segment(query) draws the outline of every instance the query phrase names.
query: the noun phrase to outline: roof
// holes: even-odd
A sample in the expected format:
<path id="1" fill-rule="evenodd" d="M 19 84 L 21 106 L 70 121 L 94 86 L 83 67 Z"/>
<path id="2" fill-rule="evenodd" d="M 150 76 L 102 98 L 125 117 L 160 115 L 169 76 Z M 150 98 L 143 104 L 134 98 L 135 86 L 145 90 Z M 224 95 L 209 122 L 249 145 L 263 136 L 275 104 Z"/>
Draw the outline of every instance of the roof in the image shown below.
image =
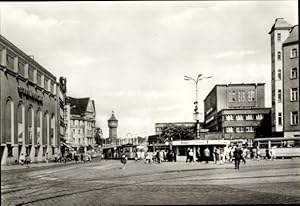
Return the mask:
<path id="1" fill-rule="evenodd" d="M 294 42 L 298 42 L 298 25 L 294 25 L 296 26 L 293 26 L 288 37 L 283 44 L 294 43 Z"/>
<path id="2" fill-rule="evenodd" d="M 285 20 L 283 19 L 285 18 L 277 18 L 275 21 L 275 22 L 272 27 L 269 33 L 270 35 L 275 29 L 279 30 L 290 29 L 292 26 Z"/>
<path id="3" fill-rule="evenodd" d="M 118 121 L 114 115 L 114 112 L 112 110 L 112 114 L 109 120 L 107 121 Z"/>
<path id="4" fill-rule="evenodd" d="M 90 99 L 89 97 L 83 98 L 79 98 L 67 97 L 67 103 L 70 103 L 71 110 L 71 114 L 75 114 L 80 115 L 86 112 L 87 107 Z"/>

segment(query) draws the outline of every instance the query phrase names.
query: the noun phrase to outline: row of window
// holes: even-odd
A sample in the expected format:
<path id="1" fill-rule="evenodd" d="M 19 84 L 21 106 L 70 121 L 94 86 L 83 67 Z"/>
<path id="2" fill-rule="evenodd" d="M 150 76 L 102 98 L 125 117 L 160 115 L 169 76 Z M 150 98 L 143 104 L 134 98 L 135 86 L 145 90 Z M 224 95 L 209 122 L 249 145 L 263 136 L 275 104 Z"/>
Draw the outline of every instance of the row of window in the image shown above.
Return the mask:
<path id="1" fill-rule="evenodd" d="M 254 127 L 250 126 L 246 126 L 248 127 L 226 127 L 225 126 L 224 131 L 228 133 L 232 133 L 237 132 L 235 133 L 248 132 L 254 132 Z"/>
<path id="2" fill-rule="evenodd" d="M 255 92 L 254 90 L 251 90 L 247 91 L 229 91 L 229 98 L 228 96 L 229 102 L 234 102 L 238 101 L 239 102 L 247 102 L 245 101 L 251 102 L 255 101 Z M 247 93 L 247 98 L 246 96 Z"/>
<path id="3" fill-rule="evenodd" d="M 298 88 L 290 88 L 290 101 L 295 102 L 293 101 L 298 101 L 299 97 L 298 99 Z M 277 91 L 277 100 L 279 103 L 282 102 L 282 91 L 283 90 L 279 89 Z"/>
<path id="4" fill-rule="evenodd" d="M 71 125 L 80 126 L 84 126 L 84 121 L 82 120 L 71 120 Z M 91 122 L 88 121 L 87 124 L 88 128 L 89 127 L 95 126 L 95 124 Z"/>
<path id="5" fill-rule="evenodd" d="M 43 114 L 39 108 L 36 113 L 30 105 L 26 110 L 22 102 L 18 103 L 17 111 L 15 114 L 14 108 L 14 104 L 12 100 L 8 99 L 5 106 L 4 117 L 4 134 L 6 138 L 6 142 L 13 144 L 24 144 L 25 137 L 29 139 L 29 144 L 34 144 L 34 139 L 36 139 L 37 144 L 48 144 L 45 142 L 50 136 L 50 140 L 49 144 L 53 145 L 55 144 L 54 140 L 55 134 L 55 114 L 51 114 L 51 119 L 47 111 Z M 16 143 L 14 139 L 14 135 L 15 127 L 17 127 L 17 133 L 18 139 Z M 17 121 L 17 125 L 15 125 L 14 121 L 15 117 Z M 26 131 L 25 125 L 27 125 L 27 134 L 25 133 Z"/>
<path id="6" fill-rule="evenodd" d="M 53 81 L 48 77 L 44 74 L 41 73 L 41 71 L 36 69 L 33 65 L 29 64 L 23 59 L 19 56 L 14 55 L 10 50 L 7 54 L 7 49 L 5 49 L 5 48 L 0 50 L 0 64 L 5 67 L 17 73 L 21 76 L 28 79 L 29 80 L 34 83 L 55 95 L 56 93 L 55 82 Z"/>
<path id="7" fill-rule="evenodd" d="M 292 68 L 290 71 L 290 79 L 297 79 L 298 77 L 298 69 L 296 68 Z M 282 71 L 283 70 L 279 69 L 277 71 L 277 76 L 278 80 L 281 80 L 282 78 Z"/>
<path id="8" fill-rule="evenodd" d="M 290 125 L 293 126 L 297 126 L 299 123 L 299 115 L 297 111 L 292 111 L 294 112 L 290 112 Z M 280 111 L 278 114 L 278 125 L 282 125 L 282 114 Z"/>
<path id="9" fill-rule="evenodd" d="M 253 114 L 249 114 L 245 115 L 225 115 L 225 120 L 227 121 L 231 121 L 238 120 L 236 121 L 251 120 L 261 120 L 263 119 L 263 115 L 261 114 L 251 115 Z"/>
<path id="10" fill-rule="evenodd" d="M 294 58 L 298 57 L 298 53 L 296 48 L 295 48 L 291 50 L 290 53 L 290 58 Z M 281 51 L 278 51 L 277 54 L 277 60 L 280 61 L 282 60 L 282 56 Z"/>

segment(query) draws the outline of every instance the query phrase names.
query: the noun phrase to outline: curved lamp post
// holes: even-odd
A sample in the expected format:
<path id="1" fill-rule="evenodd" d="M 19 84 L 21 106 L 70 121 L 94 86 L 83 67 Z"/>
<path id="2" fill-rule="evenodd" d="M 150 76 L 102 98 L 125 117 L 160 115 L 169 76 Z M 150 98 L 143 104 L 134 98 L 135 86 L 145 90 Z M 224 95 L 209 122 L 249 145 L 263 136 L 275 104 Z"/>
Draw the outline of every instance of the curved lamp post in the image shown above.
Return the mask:
<path id="1" fill-rule="evenodd" d="M 197 78 L 195 79 L 191 77 L 184 75 L 184 80 L 188 80 L 187 81 L 191 80 L 195 82 L 196 94 L 196 99 L 194 103 L 195 105 L 194 114 L 194 118 L 196 121 L 196 137 L 199 138 L 200 134 L 200 129 L 199 118 L 198 114 L 199 116 L 198 107 L 198 84 L 200 80 L 207 79 L 211 78 L 213 76 L 203 77 L 203 74 L 198 74 Z"/>

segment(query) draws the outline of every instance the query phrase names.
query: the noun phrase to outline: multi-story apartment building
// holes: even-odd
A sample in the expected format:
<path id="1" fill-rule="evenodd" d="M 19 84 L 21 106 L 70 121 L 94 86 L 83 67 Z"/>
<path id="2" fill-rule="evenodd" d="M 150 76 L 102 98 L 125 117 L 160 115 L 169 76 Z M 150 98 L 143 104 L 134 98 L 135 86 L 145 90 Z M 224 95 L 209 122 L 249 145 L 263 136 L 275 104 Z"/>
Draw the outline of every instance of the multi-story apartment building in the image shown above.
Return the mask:
<path id="1" fill-rule="evenodd" d="M 265 108 L 264 91 L 264 86 L 263 82 L 258 84 L 240 84 L 218 85 L 215 86 L 204 100 L 204 105 L 205 117 L 204 128 L 209 129 L 210 132 L 222 132 L 225 139 L 235 139 L 248 140 L 251 144 L 255 134 L 256 128 L 260 126 L 263 120 L 267 120 L 270 113 L 270 108 Z"/>
<path id="2" fill-rule="evenodd" d="M 277 133 L 278 137 L 283 135 L 283 124 L 284 120 L 283 109 L 283 71 L 282 64 L 283 56 L 282 45 L 289 35 L 289 31 L 292 26 L 282 18 L 277 18 L 271 29 L 269 33 L 271 37 L 271 68 L 272 86 L 271 84 L 272 90 L 272 111 L 271 115 L 272 123 L 272 131 L 275 135 Z"/>
<path id="3" fill-rule="evenodd" d="M 7 164 L 18 163 L 21 154 L 28 154 L 33 162 L 37 162 L 44 161 L 47 153 L 50 158 L 59 148 L 59 130 L 57 124 L 59 116 L 58 112 L 57 91 L 57 86 L 56 77 L 47 70 L 32 58 L 18 48 L 2 36 L 0 36 L 0 127 L 1 149 L 1 164 Z"/>
<path id="4" fill-rule="evenodd" d="M 67 97 L 67 105 L 65 109 L 66 111 L 67 121 L 66 142 L 71 144 L 72 147 L 82 153 L 87 153 L 88 147 L 95 144 L 95 139 L 96 129 L 95 125 L 96 119 L 95 121 L 96 112 L 94 102 L 94 100 L 90 100 L 90 98 L 79 98 Z"/>
<path id="5" fill-rule="evenodd" d="M 297 26 L 292 27 L 289 34 L 288 38 L 284 41 L 282 46 L 283 54 L 283 119 L 284 119 L 283 123 L 284 137 L 300 137 L 300 118 L 299 89 L 300 82 L 299 73 L 299 55 L 298 28 L 298 24 Z"/>

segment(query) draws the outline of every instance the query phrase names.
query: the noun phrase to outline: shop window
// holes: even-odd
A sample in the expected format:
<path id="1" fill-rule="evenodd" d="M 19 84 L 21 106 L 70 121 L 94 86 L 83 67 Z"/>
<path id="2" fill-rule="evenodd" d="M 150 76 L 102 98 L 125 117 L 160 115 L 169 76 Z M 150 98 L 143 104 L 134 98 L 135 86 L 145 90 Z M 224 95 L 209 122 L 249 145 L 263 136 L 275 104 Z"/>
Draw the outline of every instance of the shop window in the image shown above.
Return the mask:
<path id="1" fill-rule="evenodd" d="M 35 147 L 35 157 L 38 157 L 38 155 L 40 147 L 38 146 L 39 147 Z"/>
<path id="2" fill-rule="evenodd" d="M 7 144 L 8 156 L 9 157 L 13 157 L 13 148 L 11 144 Z"/>

